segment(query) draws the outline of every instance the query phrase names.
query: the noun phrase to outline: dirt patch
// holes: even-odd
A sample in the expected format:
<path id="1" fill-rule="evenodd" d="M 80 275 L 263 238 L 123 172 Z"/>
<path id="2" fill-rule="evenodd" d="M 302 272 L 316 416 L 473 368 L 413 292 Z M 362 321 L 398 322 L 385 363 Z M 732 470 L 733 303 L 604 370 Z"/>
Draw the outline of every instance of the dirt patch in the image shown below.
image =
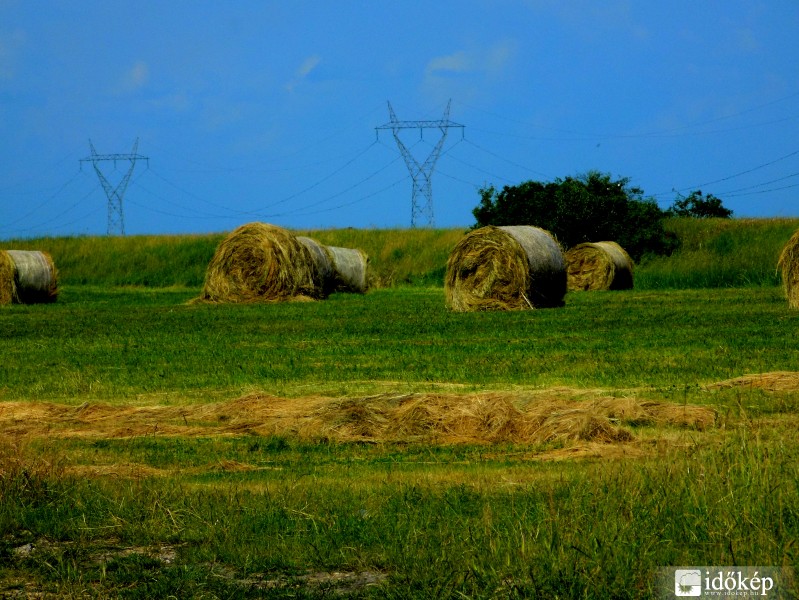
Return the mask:
<path id="1" fill-rule="evenodd" d="M 231 567 L 217 563 L 207 563 L 206 567 L 211 578 L 220 579 L 237 588 L 255 590 L 278 590 L 319 591 L 338 597 L 345 597 L 368 588 L 381 586 L 388 580 L 387 574 L 373 570 L 347 571 L 308 571 L 277 576 L 273 573 L 242 573 Z M 52 540 L 41 538 L 10 548 L 7 566 L 13 569 L 30 560 L 43 560 L 69 552 L 80 568 L 84 570 L 135 557 L 145 557 L 164 569 L 180 563 L 180 552 L 182 544 L 157 544 L 145 546 L 125 546 L 117 539 L 98 540 L 89 551 L 81 552 L 77 542 Z M 0 597 L 26 599 L 64 597 L 58 594 L 42 592 L 40 584 L 20 574 L 9 575 L 0 582 Z M 95 585 L 95 592 L 100 593 L 101 589 Z"/>

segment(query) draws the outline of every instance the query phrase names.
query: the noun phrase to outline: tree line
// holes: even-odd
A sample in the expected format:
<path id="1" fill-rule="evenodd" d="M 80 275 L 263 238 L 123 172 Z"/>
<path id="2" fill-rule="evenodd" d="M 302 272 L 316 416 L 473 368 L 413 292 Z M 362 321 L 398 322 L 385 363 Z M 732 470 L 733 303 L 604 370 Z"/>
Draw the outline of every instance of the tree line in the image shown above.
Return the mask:
<path id="1" fill-rule="evenodd" d="M 583 242 L 617 241 L 637 263 L 647 254 L 666 255 L 672 253 L 678 245 L 677 239 L 665 230 L 663 220 L 673 216 L 699 218 L 731 218 L 732 211 L 724 207 L 722 201 L 711 194 L 704 195 L 699 189 L 686 196 L 679 196 L 667 210 L 661 209 L 653 198 L 645 198 L 641 188 L 631 186 L 628 178 L 613 179 L 610 175 L 592 171 L 586 174 L 547 182 L 527 181 L 515 186 L 505 186 L 499 191 L 493 185 L 479 189 L 480 202 L 472 212 L 476 220 L 475 228 L 490 225 L 533 225 L 550 231 L 567 248 Z"/>

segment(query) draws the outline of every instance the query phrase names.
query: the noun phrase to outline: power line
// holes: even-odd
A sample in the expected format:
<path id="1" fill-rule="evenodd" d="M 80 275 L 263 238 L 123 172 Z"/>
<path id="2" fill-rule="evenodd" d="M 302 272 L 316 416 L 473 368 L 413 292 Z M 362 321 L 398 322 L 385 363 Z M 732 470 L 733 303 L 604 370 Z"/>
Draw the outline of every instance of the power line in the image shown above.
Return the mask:
<path id="1" fill-rule="evenodd" d="M 361 185 L 376 176 L 399 160 L 399 157 L 396 158 L 368 176 L 353 184 L 347 188 L 323 199 L 292 210 L 284 211 L 286 212 L 264 215 L 260 215 L 268 217 L 285 216 L 293 214 L 297 214 L 298 211 L 304 210 L 324 203 L 341 196 Z M 406 180 L 404 176 L 401 180 Z M 313 214 L 311 213 L 302 213 L 305 214 Z M 393 187 L 393 184 L 388 187 Z"/>
<path id="2" fill-rule="evenodd" d="M 279 205 L 284 203 L 318 187 L 322 183 L 328 180 L 348 167 L 372 148 L 377 142 L 373 142 L 367 147 L 345 163 L 343 165 L 326 176 L 307 187 L 278 201 L 265 206 L 261 210 Z"/>
<path id="3" fill-rule="evenodd" d="M 659 197 L 671 193 L 697 189 L 710 185 L 730 180 L 735 178 L 758 170 L 770 166 L 793 156 L 799 155 L 799 149 L 788 154 L 768 162 L 737 173 L 714 180 L 703 183 L 671 190 L 671 192 L 664 192 L 654 195 L 654 197 Z"/>
<path id="4" fill-rule="evenodd" d="M 587 132 L 539 125 L 509 117 L 461 102 L 460 105 L 469 109 L 478 111 L 501 120 L 531 128 L 576 136 L 565 141 L 582 141 L 600 139 L 625 139 L 671 137 L 679 137 L 683 135 L 706 135 L 747 129 L 780 123 L 798 119 L 799 115 L 794 115 L 764 122 L 725 129 L 684 133 L 677 133 L 722 121 L 729 120 L 798 97 L 799 91 L 787 96 L 727 115 L 695 122 L 680 126 L 638 133 L 625 134 L 602 132 Z M 529 136 L 519 134 L 493 131 L 472 127 L 474 131 L 524 139 L 534 139 L 544 141 L 564 141 L 564 138 Z"/>
<path id="5" fill-rule="evenodd" d="M 44 206 L 48 204 L 65 189 L 81 175 L 80 171 L 73 175 L 68 181 L 60 186 L 57 191 L 27 213 L 13 221 L 4 224 L 9 227 L 23 221 L 33 215 L 37 215 Z"/>
<path id="6" fill-rule="evenodd" d="M 362 202 L 395 187 L 406 180 L 406 177 L 403 177 L 376 191 L 349 202 L 344 203 L 331 207 L 308 212 L 294 212 L 293 214 L 304 216 L 323 213 L 324 212 L 330 212 Z"/>

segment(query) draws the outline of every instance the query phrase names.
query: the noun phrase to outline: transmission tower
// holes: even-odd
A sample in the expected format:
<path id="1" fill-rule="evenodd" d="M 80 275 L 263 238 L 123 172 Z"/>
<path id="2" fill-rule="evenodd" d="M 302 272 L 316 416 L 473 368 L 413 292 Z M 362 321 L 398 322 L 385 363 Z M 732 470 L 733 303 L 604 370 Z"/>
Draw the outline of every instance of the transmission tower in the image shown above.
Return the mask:
<path id="1" fill-rule="evenodd" d="M 125 235 L 123 204 L 123 198 L 137 160 L 144 160 L 149 164 L 149 158 L 136 153 L 139 141 L 137 137 L 130 154 L 107 154 L 101 155 L 97 153 L 90 139 L 89 142 L 91 155 L 79 161 L 81 165 L 85 162 L 91 162 L 108 199 L 108 214 L 107 235 L 112 235 L 116 233 L 120 235 Z M 113 161 L 115 168 L 117 161 L 130 161 L 130 167 L 116 186 L 112 186 L 102 172 L 99 163 L 105 161 Z"/>
<path id="2" fill-rule="evenodd" d="M 433 227 L 434 223 L 432 188 L 431 180 L 433 171 L 444 144 L 449 128 L 458 127 L 463 132 L 464 125 L 453 122 L 449 118 L 451 99 L 448 103 L 442 119 L 438 120 L 399 121 L 389 101 L 388 104 L 390 122 L 375 128 L 379 137 L 379 130 L 391 130 L 394 138 L 407 166 L 413 181 L 411 215 L 411 227 L 417 227 L 420 218 L 426 218 L 426 225 Z M 399 136 L 402 129 L 419 129 L 421 140 L 425 129 L 440 129 L 441 137 L 426 159 L 421 163 L 413 156 Z"/>

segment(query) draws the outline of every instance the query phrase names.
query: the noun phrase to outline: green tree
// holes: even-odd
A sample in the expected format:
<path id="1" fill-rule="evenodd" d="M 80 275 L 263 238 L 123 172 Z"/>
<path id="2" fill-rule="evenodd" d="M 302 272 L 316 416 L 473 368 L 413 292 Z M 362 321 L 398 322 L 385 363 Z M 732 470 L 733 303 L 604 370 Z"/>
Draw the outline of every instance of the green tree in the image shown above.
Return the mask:
<path id="1" fill-rule="evenodd" d="M 722 200 L 711 194 L 704 196 L 701 190 L 697 190 L 685 197 L 679 196 L 667 211 L 669 215 L 684 217 L 703 218 L 730 218 L 734 212 L 723 206 Z"/>
<path id="2" fill-rule="evenodd" d="M 478 227 L 488 225 L 534 225 L 550 231 L 567 248 L 583 242 L 616 241 L 638 262 L 646 253 L 668 254 L 675 248 L 675 241 L 665 233 L 663 226 L 664 213 L 652 199 L 644 199 L 642 189 L 629 186 L 629 179 L 624 178 L 613 180 L 610 175 L 592 171 L 584 175 L 556 180 L 550 183 L 530 181 L 514 186 L 506 186 L 499 192 L 491 185 L 480 190 L 480 203 L 473 211 Z"/>

